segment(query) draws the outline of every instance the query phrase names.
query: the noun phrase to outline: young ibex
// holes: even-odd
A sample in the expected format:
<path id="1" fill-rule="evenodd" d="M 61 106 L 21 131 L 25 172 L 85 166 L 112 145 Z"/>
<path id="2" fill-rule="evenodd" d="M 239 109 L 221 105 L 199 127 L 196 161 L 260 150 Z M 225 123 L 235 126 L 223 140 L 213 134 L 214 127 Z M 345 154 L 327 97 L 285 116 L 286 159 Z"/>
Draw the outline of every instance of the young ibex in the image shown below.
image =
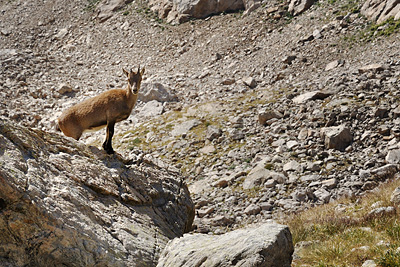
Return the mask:
<path id="1" fill-rule="evenodd" d="M 98 130 L 106 126 L 107 126 L 105 143 L 103 143 L 103 147 L 108 154 L 114 153 L 112 146 L 112 139 L 114 132 L 114 124 L 128 118 L 137 100 L 143 74 L 144 74 L 145 68 L 140 69 L 140 66 L 137 72 L 123 70 L 128 79 L 128 86 L 124 89 L 114 89 L 104 92 L 97 96 L 86 100 L 73 106 L 62 113 L 62 114 L 58 119 L 58 125 L 60 129 L 64 134 L 77 140 L 79 139 L 84 131 L 89 131 Z"/>

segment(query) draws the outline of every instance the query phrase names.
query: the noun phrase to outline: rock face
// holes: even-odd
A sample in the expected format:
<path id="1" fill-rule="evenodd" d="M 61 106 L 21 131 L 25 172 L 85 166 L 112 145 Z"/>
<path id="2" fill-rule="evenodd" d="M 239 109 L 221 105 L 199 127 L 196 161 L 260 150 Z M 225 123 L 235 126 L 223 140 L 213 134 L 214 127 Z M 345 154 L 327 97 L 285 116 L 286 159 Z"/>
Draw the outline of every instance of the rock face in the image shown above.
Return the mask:
<path id="1" fill-rule="evenodd" d="M 378 24 L 392 17 L 396 20 L 400 19 L 400 1 L 398 0 L 367 0 L 364 4 L 361 9 L 361 14 L 365 15 L 368 18 L 372 20 L 376 20 Z"/>
<path id="2" fill-rule="evenodd" d="M 213 236 L 201 234 L 188 234 L 173 240 L 169 243 L 161 255 L 160 260 L 157 266 L 246 266 L 285 267 L 291 265 L 292 255 L 294 251 L 291 234 L 287 226 L 281 225 L 274 223 L 267 223 L 254 227 L 236 230 L 219 236 Z"/>
<path id="3" fill-rule="evenodd" d="M 245 4 L 243 0 L 176 0 L 150 0 L 149 4 L 152 10 L 158 13 L 159 17 L 163 19 L 167 19 L 167 22 L 182 22 L 187 21 L 190 17 L 195 18 L 204 18 L 212 14 L 216 14 L 227 11 L 231 11 L 240 10 L 245 8 Z"/>
<path id="4" fill-rule="evenodd" d="M 0 122 L 0 262 L 6 266 L 155 266 L 160 253 L 170 239 L 181 236 L 190 229 L 194 216 L 194 206 L 191 200 L 186 186 L 169 173 L 148 163 L 134 164 L 124 164 L 118 156 L 109 157 L 95 147 L 92 151 L 82 144 L 57 135 L 21 127 L 2 117 Z"/>

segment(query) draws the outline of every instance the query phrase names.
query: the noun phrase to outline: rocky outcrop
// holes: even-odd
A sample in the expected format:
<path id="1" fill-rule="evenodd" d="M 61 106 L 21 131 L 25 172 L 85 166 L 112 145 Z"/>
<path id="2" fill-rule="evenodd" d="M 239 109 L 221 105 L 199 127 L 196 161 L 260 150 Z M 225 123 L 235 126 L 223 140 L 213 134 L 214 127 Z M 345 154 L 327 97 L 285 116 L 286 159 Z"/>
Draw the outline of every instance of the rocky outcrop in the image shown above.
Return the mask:
<path id="1" fill-rule="evenodd" d="M 152 10 L 157 13 L 160 18 L 165 19 L 169 22 L 175 22 L 179 23 L 187 21 L 190 18 L 204 18 L 208 16 L 213 14 L 217 14 L 222 12 L 229 11 L 244 10 L 242 9 L 253 7 L 257 1 L 229 0 L 194 0 L 196 1 L 188 0 L 150 0 L 149 4 Z"/>
<path id="2" fill-rule="evenodd" d="M 378 23 L 384 22 L 386 20 L 392 17 L 396 20 L 400 19 L 400 1 L 398 0 L 367 0 L 364 4 L 361 9 L 361 14 L 362 14 L 371 20 L 375 20 Z"/>
<path id="3" fill-rule="evenodd" d="M 155 266 L 160 253 L 170 239 L 181 236 L 191 228 L 194 215 L 194 207 L 185 184 L 172 173 L 156 166 L 149 161 L 144 161 L 140 165 L 130 160 L 124 160 L 117 155 L 108 156 L 96 148 L 89 149 L 81 143 L 61 136 L 19 126 L 2 116 L 0 123 L 0 261 L 5 266 Z"/>
<path id="4" fill-rule="evenodd" d="M 292 240 L 291 234 L 288 227 L 271 222 L 260 225 L 237 230 L 221 235 L 188 234 L 169 242 L 162 254 L 159 262 L 157 266 L 246 266 L 284 267 L 291 266 L 292 256 L 294 250 Z"/>

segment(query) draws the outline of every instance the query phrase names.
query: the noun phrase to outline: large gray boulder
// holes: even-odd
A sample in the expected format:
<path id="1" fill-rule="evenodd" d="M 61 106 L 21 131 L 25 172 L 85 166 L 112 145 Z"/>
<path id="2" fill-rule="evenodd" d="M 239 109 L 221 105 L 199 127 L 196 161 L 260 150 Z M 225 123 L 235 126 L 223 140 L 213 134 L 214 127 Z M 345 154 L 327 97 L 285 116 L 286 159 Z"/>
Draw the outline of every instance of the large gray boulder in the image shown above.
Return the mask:
<path id="1" fill-rule="evenodd" d="M 172 240 L 163 251 L 157 267 L 202 266 L 243 266 L 286 267 L 291 266 L 292 256 L 294 250 L 292 240 L 291 234 L 287 226 L 271 222 L 259 225 L 237 230 L 221 235 L 189 234 L 185 234 L 183 237 Z"/>
<path id="2" fill-rule="evenodd" d="M 138 164 L 124 160 L 118 155 L 109 156 L 96 148 L 90 149 L 83 144 L 61 135 L 22 127 L 1 116 L 0 121 L 0 266 L 155 266 L 161 252 L 169 240 L 181 236 L 190 229 L 194 216 L 194 207 L 185 184 L 174 174 L 155 166 L 150 162 Z"/>
<path id="3" fill-rule="evenodd" d="M 377 21 L 377 23 L 379 23 L 383 22 L 391 17 L 392 17 L 396 20 L 400 19 L 400 0 L 366 0 L 361 9 L 361 14 L 362 14 L 371 20 Z"/>

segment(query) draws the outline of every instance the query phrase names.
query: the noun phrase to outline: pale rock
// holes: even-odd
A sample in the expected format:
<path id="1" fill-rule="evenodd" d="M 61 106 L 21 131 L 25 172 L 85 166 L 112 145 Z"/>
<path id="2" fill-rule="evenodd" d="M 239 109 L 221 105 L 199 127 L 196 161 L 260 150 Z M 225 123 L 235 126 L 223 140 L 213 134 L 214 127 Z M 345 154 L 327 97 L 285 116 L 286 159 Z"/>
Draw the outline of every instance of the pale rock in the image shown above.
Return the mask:
<path id="1" fill-rule="evenodd" d="M 206 140 L 207 139 L 211 141 L 218 138 L 222 135 L 222 130 L 219 128 L 215 126 L 211 125 L 210 124 L 207 128 Z"/>
<path id="2" fill-rule="evenodd" d="M 398 0 L 369 0 L 365 1 L 360 11 L 362 15 L 366 16 L 368 19 L 377 21 L 377 25 L 385 21 L 391 17 L 395 17 L 395 20 L 400 19 L 400 5 Z"/>
<path id="3" fill-rule="evenodd" d="M 377 267 L 377 265 L 374 260 L 366 260 L 362 265 L 361 267 Z"/>
<path id="4" fill-rule="evenodd" d="M 243 189 L 251 189 L 257 186 L 260 186 L 270 177 L 271 173 L 272 172 L 264 168 L 256 167 L 253 169 L 252 169 L 245 179 L 242 186 L 243 186 Z"/>
<path id="5" fill-rule="evenodd" d="M 243 83 L 247 86 L 251 88 L 255 88 L 257 85 L 257 83 L 255 79 L 251 77 L 246 77 L 248 78 L 243 78 Z"/>
<path id="6" fill-rule="evenodd" d="M 338 183 L 338 180 L 335 178 L 330 178 L 332 179 L 328 179 L 321 182 L 322 187 L 330 189 L 332 189 L 336 187 Z"/>
<path id="7" fill-rule="evenodd" d="M 297 138 L 301 140 L 303 140 L 307 139 L 307 138 L 309 135 L 309 130 L 305 128 L 302 128 L 299 133 Z"/>
<path id="8" fill-rule="evenodd" d="M 333 94 L 329 92 L 317 91 L 311 91 L 313 92 L 308 92 L 300 95 L 294 98 L 293 99 L 292 101 L 297 104 L 301 104 L 313 100 L 321 99 L 321 100 L 326 98 Z"/>
<path id="9" fill-rule="evenodd" d="M 250 215 L 256 215 L 261 212 L 261 207 L 258 205 L 254 204 L 250 204 L 244 211 L 245 214 Z"/>
<path id="10" fill-rule="evenodd" d="M 394 150 L 390 150 L 386 156 L 385 159 L 387 163 L 394 164 L 399 164 L 400 162 L 400 149 L 396 149 Z"/>
<path id="11" fill-rule="evenodd" d="M 232 262 L 236 266 L 255 266 L 278 267 L 290 267 L 294 249 L 290 232 L 287 226 L 281 225 L 271 222 L 259 225 L 255 225 L 242 229 L 237 230 L 220 235 L 187 234 L 180 238 L 172 240 L 164 250 L 157 265 L 158 267 L 167 266 L 232 266 Z"/>
<path id="12" fill-rule="evenodd" d="M 201 124 L 201 121 L 200 121 L 196 119 L 192 119 L 194 120 L 185 121 L 175 126 L 171 133 L 172 136 L 177 136 L 186 134 L 192 129 L 197 126 Z"/>
<path id="13" fill-rule="evenodd" d="M 55 36 L 56 39 L 60 40 L 64 38 L 68 33 L 69 32 L 67 28 L 64 28 L 60 30 Z"/>
<path id="14" fill-rule="evenodd" d="M 284 171 L 301 171 L 302 167 L 301 164 L 296 161 L 293 160 L 289 162 L 284 165 L 283 168 Z"/>
<path id="15" fill-rule="evenodd" d="M 322 188 L 319 189 L 315 191 L 314 190 L 314 195 L 321 201 L 323 202 L 321 203 L 328 203 L 330 199 L 331 195 L 328 191 Z"/>
<path id="16" fill-rule="evenodd" d="M 380 64 L 371 64 L 359 68 L 358 70 L 360 74 L 366 73 L 369 72 L 375 73 L 381 71 L 382 71 L 386 68 L 382 65 Z"/>
<path id="17" fill-rule="evenodd" d="M 152 101 L 146 103 L 142 108 L 139 113 L 139 116 L 148 117 L 152 117 L 160 115 L 164 112 L 164 107 L 161 103 L 156 100 L 152 100 Z"/>
<path id="18" fill-rule="evenodd" d="M 381 218 L 381 217 L 394 215 L 396 213 L 396 209 L 392 206 L 387 206 L 389 207 L 384 207 L 376 208 L 370 211 L 367 215 L 368 218 Z"/>
<path id="19" fill-rule="evenodd" d="M 294 140 L 289 140 L 291 141 L 286 142 L 286 145 L 288 149 L 292 149 L 298 146 L 299 144 L 298 142 Z"/>
<path id="20" fill-rule="evenodd" d="M 215 147 L 212 145 L 208 145 L 200 149 L 200 153 L 205 154 L 211 154 L 216 151 Z"/>
<path id="21" fill-rule="evenodd" d="M 158 101 L 159 102 L 174 102 L 178 101 L 178 97 L 165 88 L 161 83 L 153 83 L 145 82 L 147 83 L 142 83 L 141 86 L 139 95 L 138 99 L 144 102 L 148 102 L 154 100 Z"/>
<path id="22" fill-rule="evenodd" d="M 6 261 L 0 256 L 2 263 L 8 266 L 91 266 L 99 264 L 106 266 L 155 266 L 162 250 L 169 240 L 190 231 L 194 216 L 194 206 L 186 186 L 177 176 L 162 168 L 155 168 L 153 164 L 143 162 L 140 166 L 130 163 L 118 155 L 110 156 L 95 147 L 89 148 L 82 143 L 58 134 L 20 126 L 6 118 L 0 117 L 0 141 L 1 145 L 0 162 L 0 226 L 1 237 L 0 250 L 7 257 Z"/>
<path id="23" fill-rule="evenodd" d="M 398 187 L 392 192 L 391 196 L 390 201 L 394 204 L 398 206 L 399 204 L 400 206 L 400 187 Z"/>
<path id="24" fill-rule="evenodd" d="M 228 130 L 229 136 L 232 140 L 237 141 L 243 139 L 244 139 L 245 135 L 243 131 L 241 129 L 233 128 Z"/>
<path id="25" fill-rule="evenodd" d="M 133 1 L 131 0 L 103 0 L 97 7 L 96 9 L 98 13 L 97 18 L 102 22 L 106 21 L 108 19 L 113 15 L 115 11 L 117 11 L 129 3 Z"/>
<path id="26" fill-rule="evenodd" d="M 288 11 L 289 12 L 293 14 L 294 16 L 298 15 L 302 13 L 308 9 L 312 6 L 315 0 L 291 0 L 289 4 Z"/>
<path id="27" fill-rule="evenodd" d="M 381 167 L 371 170 L 370 174 L 371 173 L 377 180 L 384 180 L 393 178 L 395 174 L 396 174 L 398 170 L 396 165 L 394 164 L 388 164 Z"/>
<path id="28" fill-rule="evenodd" d="M 327 64 L 325 68 L 325 71 L 329 71 L 334 69 L 344 64 L 344 60 L 336 60 L 334 61 L 333 61 Z"/>
<path id="29" fill-rule="evenodd" d="M 324 140 L 325 146 L 328 149 L 335 149 L 343 151 L 346 147 L 350 145 L 353 140 L 353 137 L 351 133 L 349 128 L 348 128 L 344 125 L 340 125 L 342 126 L 326 127 L 321 129 L 321 135 Z"/>

